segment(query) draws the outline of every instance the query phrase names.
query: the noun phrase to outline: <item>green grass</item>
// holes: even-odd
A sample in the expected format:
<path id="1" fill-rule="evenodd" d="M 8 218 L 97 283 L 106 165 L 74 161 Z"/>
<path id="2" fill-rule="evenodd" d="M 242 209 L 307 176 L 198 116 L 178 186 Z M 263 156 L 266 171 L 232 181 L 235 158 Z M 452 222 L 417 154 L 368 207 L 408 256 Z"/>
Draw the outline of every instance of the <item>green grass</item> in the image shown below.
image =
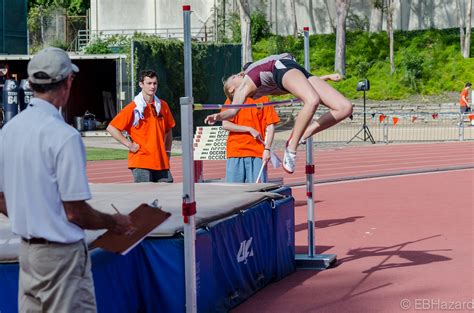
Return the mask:
<path id="1" fill-rule="evenodd" d="M 87 161 L 109 160 L 116 160 L 127 159 L 128 155 L 128 150 L 119 149 L 103 148 L 98 148 L 88 147 L 86 149 Z"/>
<path id="2" fill-rule="evenodd" d="M 86 147 L 86 151 L 87 161 L 113 160 L 120 160 L 127 159 L 128 157 L 128 150 L 120 149 L 106 148 L 102 148 Z M 177 153 L 173 153 L 170 155 L 175 156 L 179 156 L 182 154 Z"/>

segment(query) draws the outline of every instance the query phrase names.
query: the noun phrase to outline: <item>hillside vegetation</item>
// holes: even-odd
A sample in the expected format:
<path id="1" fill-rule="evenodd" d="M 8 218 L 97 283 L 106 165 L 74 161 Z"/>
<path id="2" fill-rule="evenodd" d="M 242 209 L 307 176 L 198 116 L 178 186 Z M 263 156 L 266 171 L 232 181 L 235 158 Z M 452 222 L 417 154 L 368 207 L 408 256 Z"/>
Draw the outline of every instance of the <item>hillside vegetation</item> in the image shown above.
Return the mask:
<path id="1" fill-rule="evenodd" d="M 425 96 L 438 95 L 448 92 L 459 92 L 463 87 L 466 81 L 474 82 L 474 58 L 464 59 L 460 54 L 459 29 L 450 29 L 446 30 L 403 31 L 395 32 L 395 64 L 396 72 L 390 76 L 389 44 L 386 32 L 370 34 L 366 32 L 348 32 L 346 40 L 346 76 L 344 80 L 332 85 L 349 98 L 360 98 L 362 93 L 356 91 L 356 85 L 359 80 L 366 78 L 370 80 L 371 90 L 367 93 L 367 97 L 374 100 L 404 99 L 411 96 L 420 94 Z M 310 57 L 311 71 L 317 75 L 332 73 L 334 66 L 335 34 L 310 36 Z M 271 36 L 255 43 L 253 47 L 254 61 L 272 54 L 287 52 L 292 53 L 300 63 L 304 65 L 304 55 L 303 38 L 295 39 L 290 36 Z M 471 57 L 473 52 L 471 46 Z"/>

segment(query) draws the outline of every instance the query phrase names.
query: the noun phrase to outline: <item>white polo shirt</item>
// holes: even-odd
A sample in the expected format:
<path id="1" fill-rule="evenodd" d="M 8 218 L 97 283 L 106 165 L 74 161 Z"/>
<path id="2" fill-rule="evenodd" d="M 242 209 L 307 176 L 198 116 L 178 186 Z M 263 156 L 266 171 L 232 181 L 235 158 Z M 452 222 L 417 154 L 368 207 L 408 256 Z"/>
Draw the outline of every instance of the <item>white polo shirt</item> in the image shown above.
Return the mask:
<path id="1" fill-rule="evenodd" d="M 91 199 L 91 195 L 85 170 L 86 162 L 84 145 L 78 132 L 73 128 L 64 122 L 62 115 L 51 103 L 37 98 L 33 98 L 29 107 L 7 123 L 0 132 L 0 192 L 4 192 L 6 201 L 7 209 L 13 232 L 21 237 L 29 239 L 33 237 L 64 243 L 76 242 L 84 238 L 84 230 L 78 226 L 68 221 L 61 201 L 74 201 Z"/>

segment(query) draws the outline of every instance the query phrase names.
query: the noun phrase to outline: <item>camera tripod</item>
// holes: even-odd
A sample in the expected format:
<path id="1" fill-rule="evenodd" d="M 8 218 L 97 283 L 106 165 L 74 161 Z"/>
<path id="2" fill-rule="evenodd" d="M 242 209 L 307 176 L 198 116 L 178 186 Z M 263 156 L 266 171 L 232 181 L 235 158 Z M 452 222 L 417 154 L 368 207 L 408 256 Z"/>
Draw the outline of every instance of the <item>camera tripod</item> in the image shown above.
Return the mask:
<path id="1" fill-rule="evenodd" d="M 363 104 L 363 123 L 362 128 L 346 143 L 348 144 L 354 140 L 356 138 L 360 139 L 364 141 L 370 140 L 372 144 L 375 144 L 375 141 L 371 133 L 369 128 L 366 123 L 366 92 L 364 89 Z M 359 136 L 363 131 L 363 137 L 359 137 Z"/>

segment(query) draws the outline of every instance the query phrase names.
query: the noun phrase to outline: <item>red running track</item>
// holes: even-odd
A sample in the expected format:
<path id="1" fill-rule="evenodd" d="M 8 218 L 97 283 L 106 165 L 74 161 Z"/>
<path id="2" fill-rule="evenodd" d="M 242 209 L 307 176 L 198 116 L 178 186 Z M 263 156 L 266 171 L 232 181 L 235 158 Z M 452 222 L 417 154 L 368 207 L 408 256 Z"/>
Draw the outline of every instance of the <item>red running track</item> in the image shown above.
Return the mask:
<path id="1" fill-rule="evenodd" d="M 264 312 L 281 313 L 299 312 L 338 313 L 445 312 L 456 310 L 441 309 L 449 305 L 456 305 L 459 309 L 455 312 L 474 312 L 474 220 L 473 211 L 474 169 L 462 170 L 323 184 L 316 186 L 316 219 L 315 226 L 317 253 L 328 253 L 337 254 L 338 260 L 336 267 L 323 271 L 311 271 L 299 270 L 278 282 L 271 284 L 232 311 L 236 313 L 260 313 Z M 307 240 L 306 206 L 298 206 L 295 214 L 297 252 L 305 253 Z M 300 203 L 304 202 L 305 187 L 292 188 L 295 199 Z"/>
<path id="2" fill-rule="evenodd" d="M 474 193 L 474 143 L 469 142 L 397 145 L 381 145 L 316 150 L 316 182 L 315 226 L 317 253 L 335 253 L 339 258 L 335 267 L 325 271 L 299 271 L 265 288 L 236 308 L 232 312 L 353 312 L 357 313 L 402 312 L 435 312 L 448 311 L 448 305 L 457 308 L 457 313 L 474 311 Z M 131 174 L 126 168 L 126 161 L 101 161 L 88 163 L 88 172 L 91 182 L 131 182 Z M 292 187 L 296 205 L 295 212 L 296 248 L 299 253 L 306 253 L 307 233 L 305 187 Z M 288 176 L 280 169 L 270 171 L 270 177 L 284 177 L 286 184 L 304 182 L 304 159 L 299 159 L 296 173 Z M 225 162 L 205 162 L 205 179 L 224 177 Z M 174 158 L 172 164 L 174 178 L 181 182 L 180 158 Z M 347 180 L 364 176 L 383 176 L 371 179 Z M 427 173 L 406 175 L 410 171 Z M 328 180 L 342 180 L 337 182 L 323 183 Z"/>
<path id="3" fill-rule="evenodd" d="M 469 167 L 474 167 L 474 142 L 453 142 L 449 143 L 375 145 L 359 147 L 349 146 L 338 148 L 319 150 L 316 146 L 315 153 L 315 181 L 320 182 L 369 176 L 390 175 L 414 171 L 424 171 L 448 169 L 458 167 L 464 168 Z M 132 182 L 131 172 L 127 168 L 127 160 L 117 160 L 115 161 L 98 161 L 88 162 L 87 171 L 90 182 L 96 183 L 113 182 Z M 282 168 L 274 169 L 270 166 L 269 171 L 269 178 L 284 178 L 284 184 L 295 184 L 304 182 L 305 154 L 304 150 L 300 150 L 298 154 L 297 167 L 295 173 L 291 175 L 284 172 Z M 225 178 L 225 161 L 204 161 L 204 179 L 214 179 Z M 175 182 L 181 182 L 183 174 L 182 170 L 181 157 L 173 157 L 171 161 L 171 168 Z"/>

